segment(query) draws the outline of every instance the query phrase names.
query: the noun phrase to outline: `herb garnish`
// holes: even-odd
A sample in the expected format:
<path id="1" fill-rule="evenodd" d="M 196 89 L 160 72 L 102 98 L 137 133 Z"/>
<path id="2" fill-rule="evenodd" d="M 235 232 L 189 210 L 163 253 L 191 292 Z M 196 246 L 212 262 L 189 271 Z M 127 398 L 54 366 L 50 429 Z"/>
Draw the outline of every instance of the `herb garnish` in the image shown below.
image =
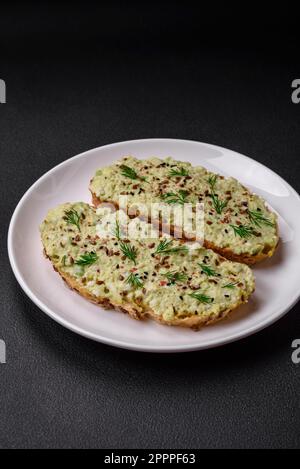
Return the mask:
<path id="1" fill-rule="evenodd" d="M 168 249 L 171 245 L 173 241 L 172 240 L 162 239 L 164 240 L 160 241 L 155 252 L 155 254 L 159 254 L 165 251 L 165 249 Z"/>
<path id="2" fill-rule="evenodd" d="M 188 248 L 185 246 L 179 246 L 172 248 L 171 246 L 173 242 L 173 240 L 169 240 L 165 239 L 161 241 L 160 241 L 154 254 L 163 254 L 163 255 L 175 253 L 179 252 L 183 252 L 187 253 L 188 252 Z"/>
<path id="3" fill-rule="evenodd" d="M 81 255 L 79 259 L 75 261 L 76 266 L 77 265 L 81 265 L 85 266 L 86 265 L 90 265 L 94 263 L 98 260 L 98 257 L 95 252 L 91 252 L 86 254 Z"/>
<path id="4" fill-rule="evenodd" d="M 171 169 L 170 173 L 169 171 L 169 176 L 172 177 L 184 177 L 189 176 L 189 174 L 187 170 L 185 168 L 181 167 L 182 168 L 175 169 Z"/>
<path id="5" fill-rule="evenodd" d="M 201 268 L 204 273 L 208 276 L 217 276 L 217 275 L 216 271 L 211 268 L 212 267 L 205 265 L 207 264 L 198 264 Z"/>
<path id="6" fill-rule="evenodd" d="M 175 282 L 182 282 L 186 281 L 188 277 L 185 273 L 175 272 L 168 272 L 164 274 L 161 274 L 168 279 L 170 285 L 173 285 L 177 283 Z"/>
<path id="7" fill-rule="evenodd" d="M 121 240 L 121 229 L 118 220 L 116 220 L 116 223 L 114 233 L 113 233 L 119 242 L 119 245 L 122 252 L 124 256 L 125 256 L 135 263 L 136 265 L 136 261 L 137 253 L 136 247 L 132 246 L 131 244 Z"/>
<path id="8" fill-rule="evenodd" d="M 70 224 L 72 224 L 76 225 L 79 231 L 81 231 L 80 226 L 80 216 L 76 210 L 74 209 L 69 210 L 71 211 L 65 211 L 65 215 L 64 219 Z"/>
<path id="9" fill-rule="evenodd" d="M 231 289 L 235 288 L 235 287 L 237 284 L 237 282 L 233 282 L 235 283 L 229 283 L 223 286 L 222 288 L 226 288 Z"/>
<path id="10" fill-rule="evenodd" d="M 252 211 L 248 210 L 249 218 L 250 218 L 250 222 L 254 224 L 259 227 L 263 224 L 265 225 L 274 227 L 275 226 L 274 223 L 265 217 L 264 217 L 262 213 L 258 211 Z"/>
<path id="11" fill-rule="evenodd" d="M 206 295 L 199 292 L 194 292 L 190 294 L 189 295 L 189 296 L 197 300 L 202 303 L 208 304 L 213 302 L 214 300 L 214 299 Z"/>
<path id="12" fill-rule="evenodd" d="M 114 229 L 113 235 L 118 239 L 116 240 L 120 240 L 121 236 L 121 232 L 120 227 L 118 220 L 116 220 L 115 231 Z"/>
<path id="13" fill-rule="evenodd" d="M 141 288 L 143 287 L 143 283 L 140 280 L 138 276 L 138 274 L 131 273 L 126 280 L 126 284 L 127 283 L 131 285 L 135 288 Z"/>
<path id="14" fill-rule="evenodd" d="M 217 179 L 217 175 L 213 175 L 209 177 L 208 180 L 208 184 L 210 185 L 212 192 L 214 192 L 215 186 Z"/>
<path id="15" fill-rule="evenodd" d="M 125 165 L 121 165 L 120 168 L 122 170 L 121 175 L 122 173 L 122 176 L 129 178 L 133 180 L 141 180 L 147 182 L 146 178 L 144 177 L 139 176 L 134 169 L 129 167 Z"/>
<path id="16" fill-rule="evenodd" d="M 219 195 L 215 194 L 215 187 L 217 179 L 217 175 L 213 175 L 208 178 L 208 183 L 210 186 L 211 190 L 211 194 L 208 195 L 211 197 L 215 209 L 218 214 L 221 214 L 224 208 L 227 206 L 228 202 L 227 200 L 225 201 L 221 201 L 218 196 Z"/>
<path id="17" fill-rule="evenodd" d="M 125 243 L 124 241 L 120 241 L 119 243 L 121 251 L 122 251 L 123 255 L 127 257 L 129 259 L 136 264 L 137 251 L 136 248 L 129 243 Z"/>
<path id="18" fill-rule="evenodd" d="M 212 199 L 213 203 L 215 209 L 218 214 L 221 214 L 224 208 L 227 206 L 228 203 L 227 199 L 226 201 L 221 201 L 217 195 L 213 193 L 209 195 Z"/>
<path id="19" fill-rule="evenodd" d="M 170 192 L 162 195 L 161 197 L 166 203 L 171 204 L 177 204 L 184 205 L 187 201 L 186 199 L 188 195 L 188 192 L 183 190 L 179 190 L 178 194 Z"/>
<path id="20" fill-rule="evenodd" d="M 230 227 L 233 229 L 236 236 L 240 236 L 241 238 L 245 238 L 245 239 L 249 238 L 254 235 L 254 231 L 252 227 L 251 226 L 241 225 L 234 225 L 230 224 Z"/>

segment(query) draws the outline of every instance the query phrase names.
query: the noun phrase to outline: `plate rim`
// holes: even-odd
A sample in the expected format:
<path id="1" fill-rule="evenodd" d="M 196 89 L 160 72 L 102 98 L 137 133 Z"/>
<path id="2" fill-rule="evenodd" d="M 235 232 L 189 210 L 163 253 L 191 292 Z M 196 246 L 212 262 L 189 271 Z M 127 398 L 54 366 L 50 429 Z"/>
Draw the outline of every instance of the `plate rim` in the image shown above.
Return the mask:
<path id="1" fill-rule="evenodd" d="M 291 310 L 300 298 L 300 288 L 284 309 L 280 308 L 273 313 L 272 316 L 268 317 L 244 331 L 234 333 L 221 339 L 211 339 L 199 345 L 168 345 L 164 346 L 150 345 L 140 345 L 95 334 L 64 319 L 57 313 L 47 306 L 33 293 L 18 269 L 13 250 L 13 243 L 12 239 L 15 225 L 18 215 L 26 199 L 40 183 L 60 167 L 70 162 L 87 155 L 108 147 L 116 147 L 125 144 L 151 142 L 176 142 L 188 144 L 190 143 L 203 145 L 215 149 L 233 153 L 243 159 L 254 162 L 278 178 L 300 202 L 300 196 L 294 188 L 284 179 L 274 171 L 258 161 L 252 158 L 233 150 L 220 146 L 194 140 L 167 138 L 148 138 L 144 139 L 138 139 L 128 140 L 102 145 L 80 153 L 61 162 L 46 172 L 41 176 L 28 188 L 19 201 L 13 212 L 9 225 L 7 240 L 8 256 L 11 267 L 17 281 L 24 292 L 31 300 L 35 305 L 51 318 L 64 327 L 79 335 L 92 340 L 119 348 L 141 352 L 164 353 L 177 353 L 197 351 L 220 347 L 233 342 L 238 341 L 256 333 L 275 323 Z"/>

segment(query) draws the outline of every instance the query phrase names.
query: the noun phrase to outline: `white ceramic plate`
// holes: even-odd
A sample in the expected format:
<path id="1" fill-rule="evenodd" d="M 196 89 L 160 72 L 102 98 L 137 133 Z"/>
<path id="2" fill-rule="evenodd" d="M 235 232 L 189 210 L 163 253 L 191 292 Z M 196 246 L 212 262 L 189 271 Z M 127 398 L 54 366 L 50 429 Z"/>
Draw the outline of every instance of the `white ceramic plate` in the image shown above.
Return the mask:
<path id="1" fill-rule="evenodd" d="M 108 344 L 133 350 L 159 352 L 177 352 L 197 350 L 217 346 L 240 339 L 262 329 L 277 320 L 295 304 L 300 295 L 300 217 L 294 215 L 300 213 L 300 199 L 298 194 L 279 176 L 264 166 L 249 158 L 224 148 L 191 141 L 167 139 L 148 139 L 117 143 L 105 146 L 83 153 L 60 164 L 44 175 L 28 190 L 19 203 L 13 215 L 10 225 L 8 239 L 8 248 L 11 265 L 19 284 L 37 306 L 60 324 L 86 337 Z M 195 165 L 201 165 L 226 176 L 230 175 L 235 177 L 256 193 L 262 195 L 273 209 L 279 214 L 279 224 L 281 240 L 278 250 L 273 258 L 260 264 L 254 269 L 257 283 L 256 291 L 247 305 L 241 307 L 228 319 L 196 332 L 179 328 L 158 325 L 150 320 L 138 322 L 120 312 L 103 310 L 102 308 L 92 304 L 67 288 L 62 280 L 54 271 L 49 261 L 44 258 L 38 229 L 49 208 L 67 201 L 92 201 L 88 189 L 89 181 L 97 168 L 108 164 L 128 153 L 143 159 L 153 156 L 163 157 L 171 156 L 179 160 L 188 161 Z"/>

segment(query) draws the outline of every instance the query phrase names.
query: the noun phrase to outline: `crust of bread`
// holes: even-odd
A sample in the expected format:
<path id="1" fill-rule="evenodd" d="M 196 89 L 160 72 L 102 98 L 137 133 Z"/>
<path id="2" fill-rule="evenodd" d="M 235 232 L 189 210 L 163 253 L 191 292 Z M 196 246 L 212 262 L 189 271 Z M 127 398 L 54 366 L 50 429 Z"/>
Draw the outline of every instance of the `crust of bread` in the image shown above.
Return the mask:
<path id="1" fill-rule="evenodd" d="M 202 327 L 210 325 L 219 321 L 227 317 L 235 309 L 242 304 L 247 303 L 247 298 L 243 298 L 238 302 L 234 304 L 229 308 L 220 312 L 218 316 L 212 317 L 203 317 L 196 315 L 187 315 L 187 317 L 181 318 L 176 318 L 171 321 L 165 321 L 162 317 L 157 315 L 151 308 L 143 309 L 142 304 L 137 307 L 129 303 L 123 303 L 121 304 L 113 303 L 106 298 L 101 298 L 94 295 L 83 286 L 73 277 L 54 266 L 44 249 L 44 256 L 49 259 L 55 271 L 59 274 L 69 287 L 91 302 L 100 306 L 106 309 L 114 309 L 127 314 L 132 318 L 136 320 L 141 320 L 151 318 L 161 324 L 172 326 L 178 326 L 192 329 L 196 331 L 200 330 Z"/>
<path id="2" fill-rule="evenodd" d="M 267 246 L 263 252 L 256 255 L 252 255 L 248 253 L 241 254 L 239 255 L 234 253 L 231 249 L 227 248 L 221 248 L 210 242 L 205 239 L 203 244 L 206 249 L 211 249 L 222 256 L 229 260 L 242 263 L 249 265 L 253 265 L 258 263 L 268 258 L 273 256 L 278 244 L 271 248 Z M 176 232 L 181 232 L 179 229 L 173 226 L 165 225 L 154 221 L 155 227 L 162 231 L 174 233 L 176 238 Z M 92 191 L 92 204 L 96 207 L 103 203 L 107 203 L 107 201 L 101 201 Z M 195 241 L 195 238 L 188 238 L 182 237 L 183 241 Z M 118 204 L 111 202 L 109 203 L 113 204 L 119 210 Z M 145 220 L 150 223 L 152 220 Z"/>

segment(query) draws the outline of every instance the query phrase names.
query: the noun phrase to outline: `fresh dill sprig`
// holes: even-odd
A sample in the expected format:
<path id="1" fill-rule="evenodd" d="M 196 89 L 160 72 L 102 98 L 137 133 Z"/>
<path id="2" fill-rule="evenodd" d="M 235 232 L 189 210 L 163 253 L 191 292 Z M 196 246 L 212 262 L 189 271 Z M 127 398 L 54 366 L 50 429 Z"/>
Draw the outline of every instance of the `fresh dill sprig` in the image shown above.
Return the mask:
<path id="1" fill-rule="evenodd" d="M 235 235 L 245 239 L 247 239 L 254 235 L 254 232 L 253 227 L 245 225 L 234 225 L 230 224 L 230 226 L 233 230 Z"/>
<path id="2" fill-rule="evenodd" d="M 185 168 L 181 167 L 182 168 L 175 169 L 171 169 L 169 173 L 169 177 L 184 177 L 189 176 L 189 174 L 187 170 Z"/>
<path id="3" fill-rule="evenodd" d="M 135 264 L 136 264 L 137 251 L 136 247 L 133 246 L 129 243 L 125 243 L 124 241 L 120 241 L 119 243 L 121 251 L 122 251 L 123 255 L 129 259 Z"/>
<path id="4" fill-rule="evenodd" d="M 139 176 L 133 168 L 127 166 L 122 164 L 120 167 L 122 176 L 129 178 L 133 180 L 141 180 L 147 182 L 146 178 L 144 177 Z"/>
<path id="5" fill-rule="evenodd" d="M 221 287 L 224 288 L 231 289 L 235 288 L 235 287 L 237 284 L 237 282 L 233 282 L 229 283 Z"/>
<path id="6" fill-rule="evenodd" d="M 65 213 L 65 217 L 64 218 L 67 222 L 67 223 L 75 225 L 78 229 L 80 231 L 81 231 L 80 226 L 80 216 L 76 210 L 74 209 L 72 209 L 68 211 L 63 212 Z"/>
<path id="7" fill-rule="evenodd" d="M 138 276 L 138 274 L 131 273 L 126 280 L 126 284 L 127 283 L 131 285 L 135 288 L 141 288 L 143 287 L 143 283 L 140 280 Z"/>
<path id="8" fill-rule="evenodd" d="M 198 264 L 201 268 L 204 273 L 208 276 L 217 276 L 217 272 L 211 268 L 212 267 L 205 265 L 207 264 Z"/>
<path id="9" fill-rule="evenodd" d="M 181 252 L 185 252 L 186 253 L 188 252 L 188 248 L 185 246 L 180 246 L 174 247 L 172 248 L 171 246 L 173 242 L 173 240 L 169 240 L 165 239 L 161 241 L 160 241 L 154 254 L 163 254 L 163 255 Z"/>
<path id="10" fill-rule="evenodd" d="M 202 293 L 198 292 L 194 292 L 190 294 L 189 295 L 189 296 L 197 300 L 202 303 L 208 304 L 213 302 L 214 300 L 214 299 Z"/>
<path id="11" fill-rule="evenodd" d="M 211 188 L 212 192 L 214 192 L 215 187 L 217 179 L 217 175 L 213 175 L 209 177 L 207 181 Z"/>
<path id="12" fill-rule="evenodd" d="M 261 227 L 261 225 L 265 225 L 273 227 L 276 225 L 264 216 L 261 212 L 248 210 L 248 214 L 250 219 L 250 222 L 254 224 L 259 227 Z"/>
<path id="13" fill-rule="evenodd" d="M 177 283 L 175 282 L 182 282 L 186 281 L 188 277 L 187 274 L 178 272 L 168 272 L 164 274 L 161 274 L 168 279 L 170 285 L 173 285 Z"/>
<path id="14" fill-rule="evenodd" d="M 91 252 L 86 254 L 81 255 L 79 259 L 75 261 L 75 264 L 84 266 L 93 264 L 94 263 L 98 260 L 98 257 L 95 252 Z"/>
<path id="15" fill-rule="evenodd" d="M 209 195 L 211 198 L 215 209 L 218 214 L 221 214 L 224 208 L 227 206 L 228 202 L 227 200 L 225 201 L 221 201 L 217 195 L 213 193 Z"/>
<path id="16" fill-rule="evenodd" d="M 183 190 L 179 190 L 178 194 L 170 192 L 162 195 L 161 197 L 166 203 L 171 204 L 177 204 L 184 205 L 187 201 L 186 199 L 188 195 L 188 192 Z"/>
<path id="17" fill-rule="evenodd" d="M 217 179 L 217 175 L 213 175 L 209 177 L 207 181 L 210 186 L 211 190 L 211 194 L 208 195 L 211 197 L 215 209 L 218 214 L 221 214 L 224 208 L 227 206 L 228 202 L 227 200 L 225 201 L 221 201 L 218 196 L 219 195 L 215 194 L 215 187 Z"/>
<path id="18" fill-rule="evenodd" d="M 164 239 L 160 241 L 154 254 L 159 254 L 163 252 L 170 247 L 173 241 L 171 240 Z"/>
<path id="19" fill-rule="evenodd" d="M 187 247 L 185 246 L 176 246 L 178 247 L 171 248 L 164 251 L 164 254 L 168 254 L 181 253 L 188 253 L 189 251 Z"/>
<path id="20" fill-rule="evenodd" d="M 113 235 L 118 239 L 116 240 L 120 240 L 121 236 L 120 224 L 119 224 L 118 220 L 116 220 L 115 229 L 113 233 Z"/>

